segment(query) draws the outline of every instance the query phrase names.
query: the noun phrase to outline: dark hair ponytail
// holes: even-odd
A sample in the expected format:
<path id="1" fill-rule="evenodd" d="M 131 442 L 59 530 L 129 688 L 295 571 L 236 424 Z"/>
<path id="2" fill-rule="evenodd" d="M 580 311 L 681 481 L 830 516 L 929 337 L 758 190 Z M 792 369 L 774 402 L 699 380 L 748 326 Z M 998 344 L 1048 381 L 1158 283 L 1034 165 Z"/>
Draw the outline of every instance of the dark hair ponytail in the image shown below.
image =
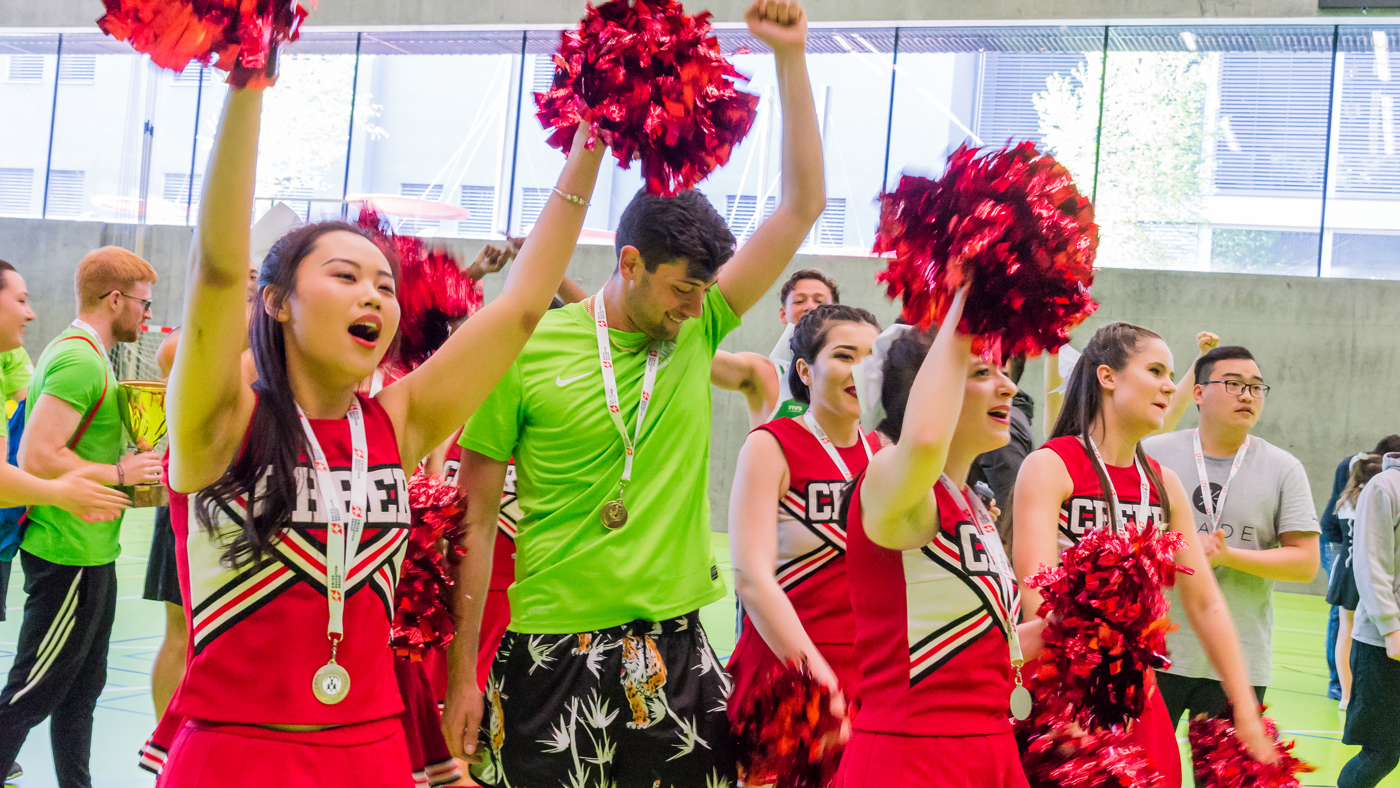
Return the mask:
<path id="1" fill-rule="evenodd" d="M 350 232 L 372 240 L 370 234 L 358 226 L 337 220 L 306 225 L 293 231 L 275 243 L 264 260 L 258 278 L 258 293 L 249 322 L 249 341 L 258 377 L 252 387 L 258 398 L 243 445 L 221 477 L 197 493 L 196 517 L 199 525 L 212 534 L 218 528 L 219 510 L 229 510 L 238 497 L 247 500 L 240 531 L 229 543 L 222 557 L 224 563 L 235 568 L 264 561 L 288 524 L 297 505 L 298 473 L 302 455 L 309 450 L 288 379 L 283 326 L 263 308 L 263 294 L 269 287 L 280 302 L 294 291 L 297 271 L 302 260 L 313 251 L 320 238 L 332 232 Z M 380 245 L 389 261 L 397 282 L 399 272 L 394 254 Z M 392 357 L 394 340 L 385 356 Z"/>
<path id="2" fill-rule="evenodd" d="M 839 322 L 866 323 L 880 330 L 879 322 L 871 312 L 861 308 L 837 304 L 823 304 L 805 313 L 796 325 L 790 341 L 793 359 L 788 371 L 789 387 L 795 400 L 810 404 L 810 390 L 798 374 L 796 362 L 799 358 L 811 365 L 824 347 L 831 328 Z"/>
<path id="3" fill-rule="evenodd" d="M 1067 380 L 1063 405 L 1049 439 L 1070 435 L 1078 437 L 1092 460 L 1094 453 L 1090 445 L 1089 431 L 1091 426 L 1103 419 L 1103 390 L 1096 372 L 1101 365 L 1116 371 L 1124 370 L 1143 341 L 1149 339 L 1160 339 L 1159 335 L 1149 329 L 1118 321 L 1099 329 L 1090 340 Z M 1150 486 L 1158 495 L 1165 523 L 1159 525 L 1169 524 L 1171 519 L 1170 503 L 1160 473 L 1152 466 L 1139 441 L 1135 448 L 1135 455 L 1147 476 Z M 1097 460 L 1093 464 L 1105 495 L 1113 487 L 1105 468 Z M 1116 507 L 1110 497 L 1108 503 L 1110 526 L 1118 523 Z"/>

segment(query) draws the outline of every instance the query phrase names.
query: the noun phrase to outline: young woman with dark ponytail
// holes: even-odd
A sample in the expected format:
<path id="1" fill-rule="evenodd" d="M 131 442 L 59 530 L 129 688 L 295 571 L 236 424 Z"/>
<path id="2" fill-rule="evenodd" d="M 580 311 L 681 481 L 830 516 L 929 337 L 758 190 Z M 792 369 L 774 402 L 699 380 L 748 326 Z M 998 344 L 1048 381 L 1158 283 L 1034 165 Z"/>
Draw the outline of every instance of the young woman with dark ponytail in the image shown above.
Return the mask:
<path id="1" fill-rule="evenodd" d="M 1161 428 L 1174 392 L 1171 351 L 1156 333 L 1127 323 L 1114 323 L 1100 329 L 1089 342 L 1068 380 L 1063 406 L 1048 443 L 1027 457 L 1019 471 L 1014 497 L 1014 560 L 1017 578 L 1032 575 L 1042 566 L 1058 566 L 1062 550 L 1077 543 L 1090 529 L 1107 527 L 1117 519 L 1133 527 L 1171 528 L 1184 536 L 1189 548 L 1175 557 L 1178 563 L 1195 571 L 1177 575 L 1177 584 L 1191 627 L 1199 635 L 1233 705 L 1237 734 L 1257 759 L 1275 760 L 1272 744 L 1264 732 L 1254 691 L 1249 683 L 1233 623 L 1197 539 L 1189 512 L 1189 501 L 1178 478 L 1144 453 L 1139 441 Z M 1146 748 L 1170 788 L 1181 785 L 1180 752 L 1160 694 L 1153 686 L 1144 715 L 1136 724 L 1138 741 Z M 1021 589 L 1026 618 L 1032 620 L 1043 599 L 1036 589 Z"/>
<path id="2" fill-rule="evenodd" d="M 729 528 L 737 594 L 743 609 L 742 630 L 728 666 L 734 683 L 728 706 L 732 719 L 749 693 L 776 669 L 789 662 L 805 662 L 813 675 L 833 689 L 852 693 L 859 679 L 859 658 L 856 653 L 845 562 L 845 528 L 841 514 L 844 492 L 880 447 L 877 437 L 861 430 L 860 409 L 852 367 L 868 357 L 880 327 L 872 314 L 863 309 L 830 303 L 806 313 L 795 328 L 791 343 L 794 357 L 789 382 L 794 397 L 809 407 L 801 417 L 776 419 L 751 432 L 739 456 L 729 507 Z"/>
<path id="3" fill-rule="evenodd" d="M 189 668 L 161 727 L 175 732 L 168 747 L 148 748 L 146 764 L 163 767 L 164 787 L 335 784 L 380 788 L 413 786 L 399 714 L 402 708 L 388 643 L 394 590 L 410 524 L 406 479 L 420 459 L 460 427 L 503 375 L 550 304 L 574 248 L 605 149 L 588 150 L 579 136 L 558 182 L 499 297 L 476 313 L 430 360 L 371 398 L 355 392 L 394 345 L 399 318 L 396 263 L 355 225 L 332 221 L 302 227 L 277 242 L 261 268 L 258 303 L 248 326 L 243 311 L 262 97 L 261 90 L 230 88 L 209 168 L 189 270 L 181 341 L 170 378 L 170 485 L 180 573 L 190 631 Z M 250 338 L 258 382 L 247 385 L 238 371 L 245 332 Z"/>

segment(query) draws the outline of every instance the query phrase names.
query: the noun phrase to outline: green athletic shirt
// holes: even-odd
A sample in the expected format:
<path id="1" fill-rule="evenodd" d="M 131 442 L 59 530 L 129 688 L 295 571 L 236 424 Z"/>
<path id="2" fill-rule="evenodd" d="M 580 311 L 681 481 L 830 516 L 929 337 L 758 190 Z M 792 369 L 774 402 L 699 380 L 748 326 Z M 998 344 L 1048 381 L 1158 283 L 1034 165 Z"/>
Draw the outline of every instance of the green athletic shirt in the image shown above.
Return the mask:
<path id="1" fill-rule="evenodd" d="M 784 418 L 797 418 L 802 416 L 808 408 L 807 404 L 794 399 L 789 399 L 780 404 L 775 410 L 774 414 L 770 420 L 776 420 Z"/>
<path id="2" fill-rule="evenodd" d="M 28 387 L 32 377 L 33 367 L 29 356 L 23 346 L 0 354 L 0 402 L 9 401 L 19 391 Z M 0 438 L 8 438 L 8 411 L 0 413 Z"/>
<path id="3" fill-rule="evenodd" d="M 116 381 L 105 358 L 87 342 L 67 337 L 90 337 L 78 328 L 70 327 L 51 343 L 41 355 L 34 373 L 27 402 L 34 405 L 43 394 L 52 395 L 66 402 L 81 414 L 80 423 L 101 397 L 101 403 L 88 428 L 74 449 L 83 460 L 111 465 L 122 457 L 124 442 L 115 389 Z M 49 562 L 73 566 L 98 566 L 115 561 L 119 554 L 118 540 L 121 517 L 105 522 L 87 523 L 56 506 L 30 507 L 22 549 Z"/>
<path id="4" fill-rule="evenodd" d="M 684 615 L 722 597 L 725 589 L 712 553 L 708 493 L 711 410 L 710 366 L 721 339 L 742 322 L 715 286 L 705 296 L 702 316 L 684 322 L 672 350 L 663 357 L 635 455 L 632 478 L 624 496 L 629 516 L 623 528 L 609 532 L 598 519 L 602 504 L 617 497 L 624 461 L 624 443 L 606 407 L 594 322 L 582 302 L 547 312 L 508 373 L 466 425 L 460 446 L 502 462 L 514 456 L 521 518 L 518 524 L 515 580 L 509 590 L 512 631 L 530 634 L 583 633 L 642 619 L 656 621 Z M 635 428 L 648 345 L 645 335 L 609 329 L 622 417 L 630 435 Z"/>

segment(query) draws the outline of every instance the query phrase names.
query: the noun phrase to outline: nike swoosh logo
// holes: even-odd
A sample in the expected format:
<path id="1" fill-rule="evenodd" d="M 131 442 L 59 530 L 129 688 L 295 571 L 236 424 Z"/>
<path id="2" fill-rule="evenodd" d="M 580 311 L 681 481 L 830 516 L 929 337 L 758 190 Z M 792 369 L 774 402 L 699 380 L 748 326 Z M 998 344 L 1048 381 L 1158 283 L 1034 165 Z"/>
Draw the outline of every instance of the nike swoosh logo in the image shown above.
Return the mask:
<path id="1" fill-rule="evenodd" d="M 591 371 L 586 373 L 566 379 L 556 375 L 555 385 L 559 387 L 564 387 L 580 379 L 591 375 Z"/>

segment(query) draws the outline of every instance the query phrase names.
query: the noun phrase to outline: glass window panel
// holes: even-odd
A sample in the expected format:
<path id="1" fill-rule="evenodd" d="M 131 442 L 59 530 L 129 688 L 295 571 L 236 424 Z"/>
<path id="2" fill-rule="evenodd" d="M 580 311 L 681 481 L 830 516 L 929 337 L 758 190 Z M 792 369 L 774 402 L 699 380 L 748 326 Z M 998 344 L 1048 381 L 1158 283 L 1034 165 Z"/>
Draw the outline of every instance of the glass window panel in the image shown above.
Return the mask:
<path id="1" fill-rule="evenodd" d="M 1096 206 L 1101 232 L 1100 266 L 1307 275 L 1316 274 L 1332 67 L 1332 28 L 1320 26 L 1243 25 L 1200 27 L 1154 26 L 1110 28 Z"/>
<path id="2" fill-rule="evenodd" d="M 399 231 L 420 235 L 495 238 L 503 237 L 514 127 L 513 99 L 519 88 L 522 34 L 518 31 L 377 31 L 363 33 L 348 186 L 350 196 L 384 194 L 412 198 L 379 205 Z"/>
<path id="3" fill-rule="evenodd" d="M 1321 270 L 1324 276 L 1400 279 L 1400 158 L 1396 138 L 1397 105 L 1400 101 L 1400 65 L 1393 54 L 1400 49 L 1400 26 L 1340 27 L 1328 187 Z"/>
<path id="4" fill-rule="evenodd" d="M 173 86 L 173 73 L 155 67 L 147 57 L 135 53 L 130 47 L 95 31 L 64 34 L 57 71 L 58 83 L 46 217 L 132 223 L 143 219 L 148 224 L 183 224 L 187 221 L 184 200 L 165 200 L 166 174 L 189 174 L 196 97 L 193 90 Z"/>
<path id="5" fill-rule="evenodd" d="M 0 73 L 6 77 L 0 84 L 0 107 L 4 108 L 5 122 L 0 124 L 0 216 L 37 218 L 41 215 L 56 65 L 57 35 L 0 34 Z"/>

